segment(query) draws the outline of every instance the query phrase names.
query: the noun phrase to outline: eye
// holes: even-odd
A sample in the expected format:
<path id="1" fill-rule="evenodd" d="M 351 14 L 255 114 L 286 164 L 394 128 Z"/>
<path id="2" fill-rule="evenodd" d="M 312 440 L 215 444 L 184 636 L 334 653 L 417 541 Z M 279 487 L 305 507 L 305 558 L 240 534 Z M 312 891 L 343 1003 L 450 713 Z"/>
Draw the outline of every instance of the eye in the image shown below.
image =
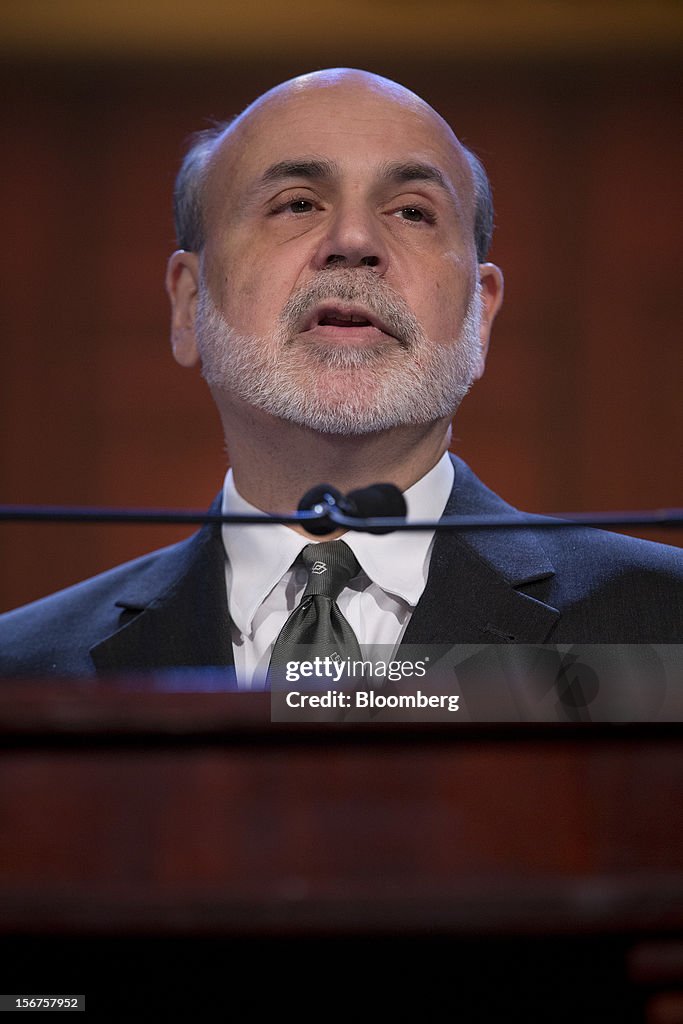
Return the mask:
<path id="1" fill-rule="evenodd" d="M 292 213 L 297 214 L 309 213 L 314 209 L 312 202 L 306 199 L 295 199 L 286 204 L 284 208 Z"/>
<path id="2" fill-rule="evenodd" d="M 418 206 L 411 205 L 402 207 L 395 211 L 395 216 L 411 223 L 424 223 L 433 224 L 435 219 L 433 215 L 426 210 Z"/>
<path id="3" fill-rule="evenodd" d="M 300 216 L 312 213 L 316 208 L 316 204 L 314 200 L 307 197 L 299 196 L 289 197 L 283 197 L 280 201 L 276 201 L 270 211 L 272 215 L 279 215 L 279 214 Z"/>

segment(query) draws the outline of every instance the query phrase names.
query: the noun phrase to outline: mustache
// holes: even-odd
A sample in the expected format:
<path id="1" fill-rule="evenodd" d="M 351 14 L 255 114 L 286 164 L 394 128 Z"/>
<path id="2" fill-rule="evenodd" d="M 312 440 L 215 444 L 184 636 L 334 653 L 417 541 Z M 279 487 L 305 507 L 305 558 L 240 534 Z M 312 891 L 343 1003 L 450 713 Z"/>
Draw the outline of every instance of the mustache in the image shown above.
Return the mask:
<path id="1" fill-rule="evenodd" d="M 353 269 L 330 269 L 322 271 L 293 294 L 287 302 L 280 316 L 281 326 L 291 335 L 296 334 L 312 309 L 320 303 L 332 299 L 363 305 L 381 321 L 387 325 L 400 344 L 405 348 L 412 349 L 419 343 L 423 336 L 422 326 L 403 299 L 371 271 L 363 268 Z"/>

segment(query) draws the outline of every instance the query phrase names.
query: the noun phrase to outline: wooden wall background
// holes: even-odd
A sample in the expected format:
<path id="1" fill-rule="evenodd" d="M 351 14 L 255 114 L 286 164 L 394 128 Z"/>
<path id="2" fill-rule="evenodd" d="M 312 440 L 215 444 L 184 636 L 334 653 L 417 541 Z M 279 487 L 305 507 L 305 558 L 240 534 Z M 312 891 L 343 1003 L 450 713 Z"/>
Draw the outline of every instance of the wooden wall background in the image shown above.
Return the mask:
<path id="1" fill-rule="evenodd" d="M 436 59 L 364 55 L 361 65 L 402 81 L 436 106 L 486 162 L 495 188 L 498 226 L 492 256 L 506 271 L 506 304 L 496 327 L 487 374 L 457 415 L 454 447 L 488 483 L 513 502 L 535 512 L 681 505 L 681 348 L 679 328 L 683 266 L 678 198 L 681 177 L 680 78 L 675 54 L 619 53 L 448 59 L 442 52 Z M 179 368 L 170 357 L 163 277 L 166 259 L 174 246 L 169 195 L 187 135 L 213 117 L 228 117 L 277 81 L 312 68 L 354 59 L 196 60 L 107 57 L 59 61 L 13 54 L 0 73 L 0 107 L 3 116 L 1 213 L 4 266 L 0 279 L 2 331 L 0 390 L 0 502 L 206 507 L 220 485 L 225 466 L 219 422 L 200 377 Z M 0 525 L 0 611 L 12 607 L 186 535 L 188 530 L 156 527 Z M 681 544 L 682 532 L 659 530 L 641 535 Z"/>

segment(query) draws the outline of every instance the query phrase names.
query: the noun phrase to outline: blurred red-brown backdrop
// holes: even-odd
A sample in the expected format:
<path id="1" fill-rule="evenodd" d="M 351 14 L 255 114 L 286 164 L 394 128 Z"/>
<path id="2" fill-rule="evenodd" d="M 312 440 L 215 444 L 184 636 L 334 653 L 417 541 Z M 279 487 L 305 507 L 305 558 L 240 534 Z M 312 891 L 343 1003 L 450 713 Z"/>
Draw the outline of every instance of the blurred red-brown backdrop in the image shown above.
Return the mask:
<path id="1" fill-rule="evenodd" d="M 465 38 L 440 30 L 438 18 L 412 51 L 408 36 L 353 44 L 345 37 L 332 48 L 289 34 L 286 57 L 272 30 L 258 45 L 211 38 L 212 21 L 185 42 L 171 30 L 140 45 L 119 28 L 106 45 L 96 30 L 82 39 L 68 22 L 50 53 L 49 26 L 33 34 L 17 14 L 6 33 L 0 95 L 4 124 L 2 210 L 5 266 L 1 280 L 3 358 L 0 385 L 0 502 L 205 507 L 220 486 L 226 463 L 218 417 L 199 376 L 177 367 L 170 355 L 163 278 L 166 258 L 174 246 L 170 201 L 173 179 L 188 135 L 214 118 L 230 117 L 264 89 L 293 74 L 335 64 L 362 66 L 397 79 L 430 100 L 487 164 L 494 187 L 498 220 L 492 257 L 506 272 L 506 303 L 495 328 L 487 375 L 469 396 L 456 419 L 453 446 L 494 489 L 521 507 L 543 512 L 681 505 L 681 349 L 678 327 L 683 266 L 678 199 L 683 158 L 680 141 L 680 34 L 655 26 L 632 36 L 601 24 L 590 35 L 538 35 L 530 21 L 493 43 L 485 20 L 468 22 Z M 188 530 L 158 527 L 0 524 L 0 611 L 12 607 L 188 534 Z M 651 530 L 640 535 L 681 544 L 681 531 Z"/>

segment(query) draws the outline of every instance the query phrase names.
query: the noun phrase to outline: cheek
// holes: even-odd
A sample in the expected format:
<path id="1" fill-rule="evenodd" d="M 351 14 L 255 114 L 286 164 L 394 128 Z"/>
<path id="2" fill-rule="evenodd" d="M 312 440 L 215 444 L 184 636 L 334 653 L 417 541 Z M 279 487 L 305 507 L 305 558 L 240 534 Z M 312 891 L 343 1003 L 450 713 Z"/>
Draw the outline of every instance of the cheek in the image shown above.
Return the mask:
<path id="1" fill-rule="evenodd" d="M 253 330 L 272 329 L 293 288 L 292 272 L 288 267 L 278 268 L 272 259 L 266 259 L 255 248 L 247 253 L 235 254 L 222 262 L 218 284 L 222 308 L 226 316 L 241 329 Z"/>
<path id="2" fill-rule="evenodd" d="M 450 335 L 464 314 L 466 303 L 461 283 L 452 279 L 440 278 L 435 278 L 429 285 L 425 292 L 422 300 L 424 313 L 424 322 L 428 332 L 432 334 L 435 340 L 446 340 Z"/>
<path id="3" fill-rule="evenodd" d="M 240 237 L 214 239 L 214 246 L 207 245 L 205 257 L 205 275 L 214 301 L 230 323 L 237 327 L 243 327 L 245 316 L 250 313 L 254 314 L 261 308 L 264 298 L 268 293 L 266 277 L 264 273 L 255 271 L 262 263 L 254 253 L 246 251 Z"/>
<path id="4" fill-rule="evenodd" d="M 466 312 L 476 284 L 476 268 L 459 256 L 447 254 L 441 274 L 435 273 L 431 295 L 435 317 L 452 328 L 459 329 Z"/>
<path id="5" fill-rule="evenodd" d="M 255 276 L 251 274 L 233 274 L 225 272 L 220 281 L 220 307 L 224 315 L 229 322 L 240 330 L 251 330 L 252 325 L 267 313 L 269 306 L 269 290 L 266 282 L 262 281 L 259 275 Z"/>

